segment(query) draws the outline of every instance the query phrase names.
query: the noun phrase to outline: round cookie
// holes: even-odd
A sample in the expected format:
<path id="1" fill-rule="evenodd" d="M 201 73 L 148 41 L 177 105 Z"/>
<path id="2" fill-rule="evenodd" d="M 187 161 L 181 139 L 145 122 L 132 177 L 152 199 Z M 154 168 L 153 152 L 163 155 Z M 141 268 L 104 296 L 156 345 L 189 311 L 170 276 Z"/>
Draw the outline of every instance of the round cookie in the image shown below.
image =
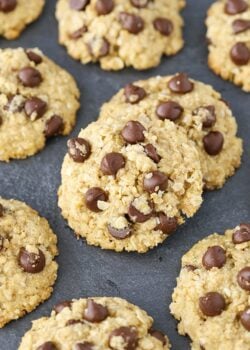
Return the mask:
<path id="1" fill-rule="evenodd" d="M 0 292 L 0 328 L 12 320 L 16 320 L 25 314 L 32 311 L 42 302 L 49 298 L 52 292 L 57 275 L 57 264 L 54 259 L 58 252 L 56 246 L 57 240 L 46 219 L 40 217 L 38 213 L 25 204 L 15 200 L 7 200 L 0 197 Z"/>
<path id="2" fill-rule="evenodd" d="M 163 123 L 167 119 L 185 128 L 189 138 L 195 142 L 200 158 L 205 185 L 207 189 L 213 189 L 222 187 L 227 178 L 234 174 L 236 168 L 240 167 L 242 150 L 242 140 L 236 137 L 237 125 L 230 109 L 219 93 L 214 90 L 211 86 L 189 79 L 186 74 L 181 73 L 174 76 L 158 77 L 154 77 L 144 81 L 139 81 L 128 85 L 117 93 L 109 102 L 103 105 L 100 115 L 100 120 L 122 120 L 125 122 L 130 119 L 130 113 L 140 116 L 144 115 L 151 119 L 153 124 L 157 121 L 161 121 L 163 128 Z"/>
<path id="3" fill-rule="evenodd" d="M 76 113 L 79 107 L 79 91 L 73 78 L 68 73 L 46 57 L 39 49 L 26 49 L 19 48 L 17 49 L 8 49 L 0 50 L 0 64 L 1 68 L 0 81 L 0 161 L 7 161 L 13 158 L 25 158 L 34 154 L 43 148 L 48 138 L 58 134 L 66 135 L 71 131 L 75 123 Z"/>
<path id="4" fill-rule="evenodd" d="M 191 350 L 245 350 L 249 349 L 250 337 L 250 224 L 241 224 L 234 229 L 226 231 L 224 235 L 212 234 L 195 245 L 182 257 L 182 267 L 173 296 L 173 301 L 170 307 L 171 312 L 179 322 L 178 329 L 180 334 L 184 335 L 188 334 L 192 341 Z"/>
<path id="5" fill-rule="evenodd" d="M 97 122 L 90 124 L 87 128 L 82 130 L 77 138 L 68 141 L 68 153 L 65 157 L 62 168 L 62 184 L 59 190 L 59 205 L 62 210 L 62 214 L 68 221 L 70 227 L 76 232 L 77 236 L 85 237 L 89 244 L 100 246 L 105 249 L 136 251 L 142 253 L 164 241 L 170 233 L 174 231 L 184 220 L 182 215 L 193 216 L 200 206 L 202 189 L 202 176 L 198 154 L 192 142 L 187 139 L 186 134 L 172 123 L 166 120 L 162 129 L 159 121 L 152 123 L 150 119 L 144 116 L 139 117 L 130 113 L 131 120 L 126 122 L 119 120 L 103 123 Z"/>
<path id="6" fill-rule="evenodd" d="M 41 13 L 43 9 L 45 2 L 44 0 L 34 0 L 30 1 L 24 0 L 0 0 L 0 35 L 4 37 L 9 40 L 17 38 L 25 28 L 26 26 L 37 19 Z"/>
<path id="7" fill-rule="evenodd" d="M 169 340 L 164 334 L 159 331 L 152 329 L 153 319 L 144 311 L 137 306 L 129 303 L 125 299 L 106 297 L 94 297 L 96 298 L 82 299 L 62 302 L 56 305 L 53 310 L 50 317 L 44 317 L 33 322 L 32 328 L 24 336 L 18 350 L 58 350 L 62 348 L 76 350 L 93 350 L 97 349 L 108 350 L 170 350 Z"/>
<path id="8" fill-rule="evenodd" d="M 235 84 L 241 86 L 244 91 L 250 92 L 250 0 L 220 0 L 213 3 L 209 9 L 206 21 L 207 29 L 208 47 L 209 51 L 208 62 L 210 68 L 224 79 L 232 81 Z"/>
<path id="9" fill-rule="evenodd" d="M 183 44 L 182 31 L 183 21 L 179 13 L 185 4 L 185 0 L 176 0 L 170 1 L 158 0 L 59 0 L 57 4 L 56 14 L 59 24 L 59 39 L 60 43 L 66 46 L 69 55 L 85 64 L 89 62 L 95 62 L 99 61 L 102 69 L 109 70 L 120 70 L 127 66 L 131 66 L 139 70 L 157 66 L 160 62 L 162 55 L 172 55 L 178 52 L 182 48 Z"/>

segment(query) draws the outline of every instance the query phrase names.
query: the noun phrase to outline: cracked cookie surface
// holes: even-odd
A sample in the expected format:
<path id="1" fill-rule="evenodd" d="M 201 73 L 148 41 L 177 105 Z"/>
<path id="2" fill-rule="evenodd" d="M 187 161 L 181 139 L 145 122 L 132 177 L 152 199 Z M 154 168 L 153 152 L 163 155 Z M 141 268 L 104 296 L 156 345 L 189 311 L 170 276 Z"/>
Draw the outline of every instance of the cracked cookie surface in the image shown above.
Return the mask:
<path id="1" fill-rule="evenodd" d="M 0 327 L 11 321 L 19 318 L 35 309 L 39 304 L 49 298 L 52 292 L 57 275 L 57 263 L 53 260 L 57 254 L 57 240 L 46 219 L 40 217 L 38 213 L 24 203 L 14 200 L 7 200 L 0 197 L 0 268 L 1 272 L 0 283 Z"/>
<path id="2" fill-rule="evenodd" d="M 183 21 L 179 13 L 185 4 L 185 0 L 174 0 L 170 1 L 160 0 L 70 0 L 59 0 L 57 4 L 56 14 L 59 24 L 59 39 L 60 43 L 66 46 L 69 55 L 85 64 L 89 62 L 100 62 L 101 67 L 106 70 L 120 70 L 127 66 L 131 66 L 137 69 L 146 69 L 159 65 L 162 55 L 172 55 L 178 52 L 182 48 L 183 44 L 182 31 Z"/>

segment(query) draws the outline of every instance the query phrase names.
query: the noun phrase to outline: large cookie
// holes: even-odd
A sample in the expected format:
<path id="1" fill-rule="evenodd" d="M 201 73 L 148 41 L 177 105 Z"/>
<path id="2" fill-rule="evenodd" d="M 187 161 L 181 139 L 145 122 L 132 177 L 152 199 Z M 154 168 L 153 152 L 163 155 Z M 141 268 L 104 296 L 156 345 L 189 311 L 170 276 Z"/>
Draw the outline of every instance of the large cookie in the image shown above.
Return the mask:
<path id="1" fill-rule="evenodd" d="M 202 183 L 202 176 L 198 154 L 192 142 L 188 140 L 185 133 L 168 120 L 161 122 L 157 120 L 153 123 L 149 118 L 130 113 L 130 121 L 119 120 L 108 122 L 96 122 L 89 125 L 86 129 L 82 130 L 77 138 L 68 141 L 68 153 L 65 157 L 62 168 L 62 184 L 59 190 L 59 205 L 62 210 L 62 214 L 67 220 L 78 236 L 85 237 L 88 243 L 107 249 L 144 252 L 160 243 L 184 221 L 182 215 L 192 216 L 198 209 L 201 203 Z"/>
<path id="2" fill-rule="evenodd" d="M 8 39 L 13 39 L 17 38 L 27 25 L 36 20 L 41 13 L 43 9 L 45 2 L 44 0 L 29 0 L 31 1 L 23 0 L 0 0 L 0 35 Z"/>
<path id="3" fill-rule="evenodd" d="M 222 96 L 210 86 L 197 81 L 191 80 L 184 74 L 182 73 L 175 76 L 157 77 L 127 85 L 124 89 L 120 90 L 111 100 L 102 107 L 100 119 L 105 120 L 121 120 L 125 122 L 130 119 L 130 113 L 135 113 L 139 116 L 148 116 L 153 122 L 161 121 L 163 127 L 164 120 L 169 120 L 185 128 L 189 138 L 195 142 L 200 157 L 205 185 L 207 189 L 221 188 L 228 176 L 234 175 L 235 169 L 241 164 L 242 144 L 242 140 L 236 137 L 237 127 L 236 122 L 229 107 L 221 97 Z"/>
<path id="4" fill-rule="evenodd" d="M 209 48 L 208 64 L 213 71 L 224 79 L 232 81 L 235 84 L 241 86 L 243 90 L 250 92 L 250 0 L 220 0 L 213 3 L 209 10 L 206 22 L 207 26 L 208 50 Z"/>
<path id="5" fill-rule="evenodd" d="M 0 160 L 7 161 L 12 158 L 24 158 L 34 154 L 43 148 L 45 145 L 47 138 L 59 134 L 68 134 L 72 129 L 75 123 L 76 116 L 76 112 L 79 107 L 79 92 L 73 78 L 65 71 L 50 60 L 37 49 L 30 49 L 26 50 L 20 48 L 16 49 L 10 49 L 0 50 L 0 64 L 1 68 L 0 77 Z"/>
<path id="6" fill-rule="evenodd" d="M 59 22 L 59 40 L 61 44 L 65 45 L 69 54 L 74 58 L 79 60 L 83 63 L 94 62 L 99 61 L 102 68 L 106 70 L 119 70 L 127 66 L 132 66 L 136 69 L 145 69 L 159 65 L 162 55 L 171 55 L 176 53 L 183 47 L 182 31 L 183 21 L 179 13 L 185 4 L 185 0 L 108 0 L 59 0 L 57 5 L 56 16 Z"/>
<path id="7" fill-rule="evenodd" d="M 133 350 L 170 350 L 168 338 L 161 332 L 152 329 L 153 319 L 146 312 L 122 299 L 118 298 L 104 297 L 96 297 L 89 299 L 82 299 L 62 302 L 56 305 L 53 310 L 50 317 L 44 317 L 33 322 L 32 328 L 23 337 L 19 350 L 57 350 L 61 349 L 70 350 Z"/>
<path id="8" fill-rule="evenodd" d="M 53 289 L 52 287 L 57 277 L 57 263 L 53 260 L 57 254 L 57 240 L 46 219 L 40 217 L 38 213 L 23 203 L 15 200 L 6 200 L 0 197 L 0 327 L 11 321 L 19 318 L 35 309 L 39 304 L 49 298 Z"/>
<path id="9" fill-rule="evenodd" d="M 182 267 L 173 296 L 173 301 L 170 307 L 171 312 L 179 322 L 178 330 L 181 335 L 187 334 L 192 339 L 192 350 L 248 350 L 250 347 L 250 224 L 242 224 L 231 230 L 227 230 L 224 235 L 212 234 L 198 243 L 187 253 L 182 257 Z"/>

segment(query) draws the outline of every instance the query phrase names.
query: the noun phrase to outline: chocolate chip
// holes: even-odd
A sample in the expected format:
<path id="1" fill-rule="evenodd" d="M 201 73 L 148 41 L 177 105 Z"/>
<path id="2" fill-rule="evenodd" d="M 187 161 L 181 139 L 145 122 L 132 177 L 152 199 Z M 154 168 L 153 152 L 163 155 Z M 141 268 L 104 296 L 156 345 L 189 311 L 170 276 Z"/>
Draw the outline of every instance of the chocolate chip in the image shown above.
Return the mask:
<path id="1" fill-rule="evenodd" d="M 73 139 L 69 139 L 67 143 L 68 151 L 69 156 L 76 162 L 81 163 L 88 159 L 91 153 L 91 148 L 89 142 L 82 138 L 71 138 Z"/>
<path id="2" fill-rule="evenodd" d="M 108 196 L 106 192 L 100 188 L 96 187 L 92 187 L 94 188 L 90 188 L 85 194 L 85 202 L 88 209 L 94 212 L 100 212 L 102 211 L 98 206 L 98 202 L 100 201 L 104 201 L 105 203 L 108 199 Z"/>
<path id="3" fill-rule="evenodd" d="M 12 11 L 16 8 L 17 4 L 17 0 L 0 0 L 0 11 L 1 11 L 5 13 L 11 12 Z"/>
<path id="4" fill-rule="evenodd" d="M 151 329 L 149 330 L 149 334 L 157 339 L 161 342 L 162 342 L 163 345 L 166 345 L 166 339 L 165 335 L 161 332 L 157 330 Z"/>
<path id="5" fill-rule="evenodd" d="M 32 252 L 28 252 L 25 248 L 21 248 L 19 252 L 18 258 L 18 262 L 25 272 L 32 273 L 34 274 L 43 271 L 44 268 L 46 264 L 45 256 L 43 252 L 39 249 L 38 250 L 38 254 Z"/>
<path id="6" fill-rule="evenodd" d="M 234 244 L 239 244 L 250 241 L 250 224 L 248 224 L 242 223 L 241 225 L 240 223 L 240 228 L 236 231 L 233 234 L 233 235 L 232 239 Z"/>
<path id="7" fill-rule="evenodd" d="M 137 34 L 141 32 L 144 28 L 144 23 L 143 19 L 139 16 L 134 15 L 126 12 L 121 12 L 119 16 L 119 20 L 123 28 L 124 29 L 133 34 Z"/>
<path id="8" fill-rule="evenodd" d="M 38 347 L 37 350 L 57 350 L 57 348 L 54 343 L 53 343 L 49 341 L 50 342 L 46 342 Z"/>
<path id="9" fill-rule="evenodd" d="M 131 4 L 135 7 L 140 8 L 144 8 L 148 5 L 149 1 L 150 0 L 130 0 Z"/>
<path id="10" fill-rule="evenodd" d="M 27 49 L 26 54 L 30 61 L 34 62 L 36 64 L 40 64 L 42 61 L 42 57 L 33 51 L 29 50 L 28 51 Z"/>
<path id="11" fill-rule="evenodd" d="M 125 167 L 125 159 L 122 154 L 116 152 L 112 152 L 107 154 L 103 157 L 103 158 L 101 162 L 101 171 L 106 175 L 113 175 L 115 176 L 120 169 Z"/>
<path id="12" fill-rule="evenodd" d="M 248 5 L 244 0 L 227 0 L 227 1 L 224 8 L 225 13 L 230 14 L 228 15 L 233 15 L 247 11 Z"/>
<path id="13" fill-rule="evenodd" d="M 169 235 L 175 231 L 178 225 L 177 219 L 174 217 L 168 217 L 165 213 L 161 212 L 158 212 L 157 215 L 157 221 L 159 222 L 155 228 L 154 230 L 159 230 L 163 232 L 165 234 Z"/>
<path id="14" fill-rule="evenodd" d="M 179 103 L 172 101 L 169 101 L 159 104 L 156 110 L 156 113 L 160 120 L 168 119 L 172 121 L 179 119 L 183 112 L 183 108 L 182 107 Z"/>
<path id="15" fill-rule="evenodd" d="M 71 319 L 67 321 L 65 325 L 67 326 L 71 326 L 77 324 L 81 324 L 84 322 L 78 319 Z"/>
<path id="16" fill-rule="evenodd" d="M 215 292 L 210 292 L 199 298 L 199 306 L 203 314 L 211 317 L 219 315 L 222 313 L 226 306 L 225 300 L 223 296 L 219 293 Z"/>
<path id="17" fill-rule="evenodd" d="M 45 136 L 48 138 L 59 134 L 62 132 L 64 123 L 63 124 L 63 120 L 60 116 L 56 115 L 53 115 L 50 119 L 46 121 L 45 128 Z"/>
<path id="18" fill-rule="evenodd" d="M 47 103 L 39 98 L 35 97 L 26 100 L 24 107 L 25 112 L 27 116 L 31 117 L 32 120 L 35 120 L 40 118 L 46 113 L 47 109 Z"/>
<path id="19" fill-rule="evenodd" d="M 97 38 L 92 38 L 92 39 L 88 44 L 87 46 L 91 55 L 96 58 L 101 58 L 106 56 L 109 54 L 110 46 L 109 42 L 105 38 L 101 38 L 95 37 Z"/>
<path id="20" fill-rule="evenodd" d="M 53 309 L 57 314 L 61 312 L 64 308 L 67 308 L 65 307 L 69 308 L 71 307 L 72 301 L 63 301 L 55 305 Z"/>
<path id="21" fill-rule="evenodd" d="M 241 313 L 240 318 L 241 323 L 246 330 L 250 332 L 250 307 L 247 308 Z"/>
<path id="22" fill-rule="evenodd" d="M 172 78 L 168 83 L 168 86 L 171 91 L 177 93 L 184 94 L 192 91 L 194 87 L 194 85 L 189 79 L 186 73 L 180 73 Z"/>
<path id="23" fill-rule="evenodd" d="M 198 268 L 196 266 L 189 264 L 182 267 L 189 271 L 194 271 Z"/>
<path id="24" fill-rule="evenodd" d="M 154 205 L 151 201 L 142 199 L 139 197 L 137 198 L 135 198 L 131 203 L 128 209 L 128 213 L 129 217 L 133 222 L 142 223 L 148 220 L 153 216 L 154 210 Z M 145 213 L 145 209 L 146 207 L 146 211 Z M 144 209 L 144 213 L 143 211 Z"/>
<path id="25" fill-rule="evenodd" d="M 94 349 L 93 345 L 94 347 L 94 344 L 89 342 L 85 342 L 81 343 L 77 343 L 74 348 L 74 350 L 92 350 Z"/>
<path id="26" fill-rule="evenodd" d="M 211 246 L 213 247 L 209 247 L 203 256 L 202 261 L 203 266 L 208 270 L 209 270 L 214 267 L 218 268 L 222 268 L 226 262 L 226 252 L 222 247 L 218 246 Z"/>
<path id="27" fill-rule="evenodd" d="M 234 34 L 236 34 L 244 32 L 250 29 L 250 20 L 241 19 L 237 19 L 233 21 L 232 26 Z"/>
<path id="28" fill-rule="evenodd" d="M 218 155 L 221 151 L 223 147 L 224 142 L 224 138 L 222 134 L 218 131 L 212 131 L 207 134 L 207 135 L 203 137 L 203 142 L 204 148 L 207 153 L 212 156 Z"/>
<path id="29" fill-rule="evenodd" d="M 0 236 L 0 252 L 3 250 L 4 246 L 4 237 Z"/>
<path id="30" fill-rule="evenodd" d="M 168 184 L 168 177 L 163 173 L 159 171 L 154 171 L 150 173 L 149 173 L 144 176 L 143 185 L 144 190 L 150 193 L 167 190 L 166 189 Z"/>
<path id="31" fill-rule="evenodd" d="M 4 211 L 4 206 L 3 208 L 2 204 L 0 204 L 0 217 L 3 217 Z"/>
<path id="32" fill-rule="evenodd" d="M 40 72 L 36 69 L 31 67 L 25 67 L 19 71 L 18 76 L 19 79 L 25 87 L 36 87 L 40 85 L 42 81 L 42 77 Z"/>
<path id="33" fill-rule="evenodd" d="M 85 25 L 83 26 L 69 35 L 71 39 L 76 40 L 82 37 L 85 32 L 87 32 L 87 28 Z"/>
<path id="34" fill-rule="evenodd" d="M 130 144 L 135 144 L 141 142 L 143 142 L 145 138 L 144 133 L 145 129 L 143 125 L 139 122 L 135 121 L 129 121 L 123 129 L 122 128 L 121 134 L 125 142 L 129 143 Z"/>
<path id="35" fill-rule="evenodd" d="M 245 43 L 241 42 L 237 42 L 232 48 L 230 52 L 230 55 L 232 60 L 236 65 L 240 66 L 245 65 L 249 62 L 250 58 L 250 50 Z"/>
<path id="36" fill-rule="evenodd" d="M 95 302 L 94 300 L 90 299 L 88 299 L 87 303 L 87 307 L 84 312 L 84 319 L 90 322 L 93 322 L 98 323 L 106 319 L 109 315 L 107 307 L 104 306 Z"/>
<path id="37" fill-rule="evenodd" d="M 237 281 L 240 287 L 245 290 L 250 291 L 250 267 L 246 267 L 239 271 L 239 272 L 237 276 Z"/>
<path id="38" fill-rule="evenodd" d="M 172 21 L 166 18 L 160 17 L 158 18 L 156 18 L 153 22 L 154 28 L 163 35 L 166 36 L 168 36 L 172 33 L 173 29 L 173 25 Z"/>
<path id="39" fill-rule="evenodd" d="M 70 0 L 70 7 L 75 10 L 80 11 L 85 9 L 88 4 L 89 4 L 90 0 Z"/>
<path id="40" fill-rule="evenodd" d="M 213 105 L 209 105 L 207 106 L 202 106 L 198 108 L 193 111 L 193 115 L 200 115 L 203 119 L 203 124 L 202 122 L 203 128 L 209 128 L 213 126 L 216 122 L 216 117 L 215 108 Z"/>
<path id="41" fill-rule="evenodd" d="M 115 341 L 115 338 L 122 338 L 123 340 L 122 342 L 124 350 L 134 350 L 137 348 L 138 342 L 138 333 L 135 327 L 120 327 L 111 332 L 109 339 L 109 345 L 111 349 L 118 350 L 120 349 L 119 344 L 120 342 Z"/>
<path id="42" fill-rule="evenodd" d="M 144 149 L 148 157 L 154 161 L 154 162 L 158 164 L 160 162 L 161 158 L 158 154 L 156 149 L 152 144 L 148 144 L 144 146 Z"/>
<path id="43" fill-rule="evenodd" d="M 132 232 L 132 228 L 130 222 L 129 224 L 125 217 L 116 217 L 111 220 L 111 223 L 108 224 L 108 230 L 109 232 L 114 238 L 119 239 L 124 239 L 130 236 Z"/>
<path id="44" fill-rule="evenodd" d="M 97 0 L 95 6 L 96 10 L 99 16 L 100 15 L 106 15 L 113 11 L 114 5 L 114 4 L 113 0 Z"/>
<path id="45" fill-rule="evenodd" d="M 146 94 L 145 90 L 143 88 L 136 85 L 131 84 L 127 84 L 124 89 L 124 93 L 126 101 L 127 102 L 132 104 L 136 104 L 145 98 Z"/>

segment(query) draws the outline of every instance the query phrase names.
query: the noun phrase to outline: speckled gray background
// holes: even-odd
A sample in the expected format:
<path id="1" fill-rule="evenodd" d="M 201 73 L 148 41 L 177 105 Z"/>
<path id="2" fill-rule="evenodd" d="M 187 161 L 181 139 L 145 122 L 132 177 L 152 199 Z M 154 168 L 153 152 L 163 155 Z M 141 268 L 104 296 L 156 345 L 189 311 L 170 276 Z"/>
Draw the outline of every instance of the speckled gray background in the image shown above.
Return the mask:
<path id="1" fill-rule="evenodd" d="M 77 135 L 81 127 L 85 127 L 89 122 L 96 119 L 100 105 L 128 82 L 153 76 L 157 74 L 166 75 L 182 70 L 187 72 L 193 77 L 215 86 L 230 103 L 239 125 L 239 135 L 243 137 L 245 150 L 242 167 L 227 183 L 222 190 L 204 194 L 204 203 L 195 217 L 191 219 L 163 244 L 145 255 L 123 253 L 118 254 L 110 251 L 103 251 L 98 248 L 87 246 L 85 242 L 77 240 L 60 215 L 57 205 L 57 191 L 60 181 L 60 168 L 66 149 L 66 138 L 61 137 L 55 138 L 49 142 L 45 150 L 27 160 L 13 161 L 8 164 L 0 163 L 0 195 L 9 198 L 17 198 L 31 205 L 47 218 L 58 236 L 60 253 L 58 261 L 60 267 L 58 279 L 52 297 L 35 311 L 20 320 L 11 323 L 0 331 L 0 350 L 16 350 L 23 334 L 30 328 L 32 320 L 48 314 L 55 303 L 64 299 L 77 298 L 81 296 L 121 296 L 140 306 L 155 318 L 155 327 L 167 333 L 171 341 L 173 350 L 189 350 L 189 340 L 178 335 L 176 329 L 176 321 L 169 315 L 168 307 L 179 270 L 181 256 L 198 240 L 215 231 L 220 232 L 250 218 L 250 193 L 249 189 L 250 169 L 250 97 L 239 89 L 215 76 L 208 68 L 206 64 L 207 53 L 204 22 L 205 14 L 211 0 L 188 0 L 188 5 L 183 14 L 185 18 L 185 47 L 181 53 L 174 57 L 164 59 L 159 67 L 145 72 L 136 72 L 132 68 L 116 73 L 102 72 L 98 65 L 90 65 L 84 66 L 68 57 L 65 50 L 57 44 L 57 25 L 54 15 L 55 0 L 47 0 L 46 8 L 40 19 L 28 28 L 18 40 L 10 42 L 0 39 L 0 47 L 32 47 L 37 46 L 62 66 L 75 76 L 81 91 L 81 108 L 79 112 L 77 124 L 72 135 Z"/>

